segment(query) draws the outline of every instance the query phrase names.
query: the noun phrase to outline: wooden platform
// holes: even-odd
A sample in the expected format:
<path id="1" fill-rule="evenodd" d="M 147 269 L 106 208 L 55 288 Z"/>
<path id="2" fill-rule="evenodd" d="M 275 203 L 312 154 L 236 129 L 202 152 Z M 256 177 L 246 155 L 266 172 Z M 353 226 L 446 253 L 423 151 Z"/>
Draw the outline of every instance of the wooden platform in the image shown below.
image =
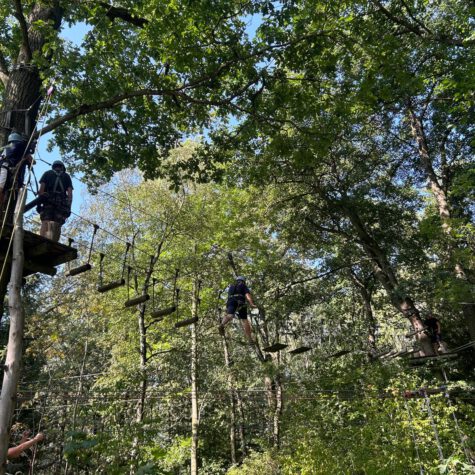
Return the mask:
<path id="1" fill-rule="evenodd" d="M 69 262 L 73 260 L 77 259 L 77 249 L 71 247 L 54 241 L 25 230 L 24 233 L 24 251 L 25 255 L 24 270 L 24 277 L 36 273 L 41 273 L 53 276 L 57 271 L 56 266 Z M 6 257 L 9 243 L 12 232 L 12 225 L 6 224 L 0 238 L 0 259 L 3 261 Z M 9 263 L 11 262 L 11 256 L 12 246 L 10 246 L 9 254 L 7 258 Z"/>

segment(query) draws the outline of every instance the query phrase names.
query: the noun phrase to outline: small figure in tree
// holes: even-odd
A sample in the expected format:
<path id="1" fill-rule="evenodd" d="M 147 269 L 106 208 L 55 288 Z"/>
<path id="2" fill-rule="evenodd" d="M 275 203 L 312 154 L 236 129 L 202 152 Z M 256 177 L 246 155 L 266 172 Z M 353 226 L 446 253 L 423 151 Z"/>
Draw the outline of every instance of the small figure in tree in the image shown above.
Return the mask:
<path id="1" fill-rule="evenodd" d="M 219 327 L 220 333 L 224 335 L 224 328 L 233 318 L 236 313 L 241 322 L 244 332 L 249 341 L 253 342 L 250 323 L 247 317 L 247 302 L 254 309 L 256 306 L 253 301 L 250 291 L 246 285 L 244 276 L 238 276 L 235 282 L 229 286 L 228 293 L 228 299 L 226 305 L 226 314 Z"/>
<path id="2" fill-rule="evenodd" d="M 70 215 L 73 196 L 73 189 L 71 177 L 66 171 L 64 164 L 60 160 L 53 162 L 52 169 L 44 173 L 40 180 L 40 188 L 39 193 L 41 201 L 37 209 L 40 214 L 41 223 L 40 235 L 48 238 L 54 241 L 58 241 L 61 234 L 61 227 Z"/>
<path id="3" fill-rule="evenodd" d="M 31 165 L 33 161 L 32 154 L 35 151 L 33 146 L 28 147 L 28 143 L 25 137 L 15 131 L 8 136 L 8 143 L 4 149 L 4 153 L 0 163 L 0 208 L 3 208 L 7 200 L 9 190 L 15 191 L 23 187 L 26 167 Z M 15 199 L 10 202 L 8 212 L 11 213 L 14 209 L 14 202 L 16 201 L 16 196 L 14 196 Z"/>
<path id="4" fill-rule="evenodd" d="M 427 317 L 423 323 L 427 328 L 427 332 L 431 340 L 434 350 L 436 354 L 441 353 L 445 353 L 448 351 L 445 343 L 442 338 L 440 321 L 430 312 Z"/>

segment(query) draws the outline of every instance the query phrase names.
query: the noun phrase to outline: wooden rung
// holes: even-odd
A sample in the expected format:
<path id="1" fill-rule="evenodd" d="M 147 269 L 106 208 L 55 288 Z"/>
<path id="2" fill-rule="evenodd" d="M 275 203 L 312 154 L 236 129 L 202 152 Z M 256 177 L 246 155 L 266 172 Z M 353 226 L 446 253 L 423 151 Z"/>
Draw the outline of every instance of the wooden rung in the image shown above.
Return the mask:
<path id="1" fill-rule="evenodd" d="M 126 308 L 141 304 L 149 300 L 150 298 L 151 297 L 147 294 L 143 294 L 143 295 L 127 300 L 124 304 L 124 308 L 125 306 Z"/>
<path id="2" fill-rule="evenodd" d="M 303 353 L 311 350 L 313 348 L 306 346 L 302 346 L 290 351 L 289 350 L 289 354 L 295 355 Z"/>
<path id="3" fill-rule="evenodd" d="M 68 276 L 75 276 L 80 274 L 91 270 L 92 268 L 93 267 L 89 264 L 87 264 L 74 268 L 70 269 L 70 270 L 67 275 Z"/>
<path id="4" fill-rule="evenodd" d="M 176 311 L 176 307 L 175 305 L 170 307 L 158 310 L 151 312 L 151 317 L 156 318 L 164 317 L 171 314 Z"/>
<path id="5" fill-rule="evenodd" d="M 179 328 L 193 324 L 197 322 L 198 321 L 198 317 L 194 317 L 175 323 L 175 328 Z"/>
<path id="6" fill-rule="evenodd" d="M 273 343 L 275 344 L 263 348 L 263 351 L 272 353 L 273 352 L 277 352 L 286 348 L 287 348 L 288 345 L 280 343 Z"/>
<path id="7" fill-rule="evenodd" d="M 116 281 L 100 286 L 97 287 L 97 291 L 100 293 L 103 293 L 117 288 L 125 285 L 125 279 L 121 279 L 121 280 Z"/>

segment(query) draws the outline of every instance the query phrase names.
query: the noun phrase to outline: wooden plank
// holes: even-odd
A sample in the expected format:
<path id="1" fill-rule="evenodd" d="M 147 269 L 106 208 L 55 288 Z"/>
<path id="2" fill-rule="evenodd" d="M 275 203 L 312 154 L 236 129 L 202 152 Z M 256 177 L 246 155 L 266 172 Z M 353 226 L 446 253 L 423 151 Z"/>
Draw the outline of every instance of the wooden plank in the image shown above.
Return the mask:
<path id="1" fill-rule="evenodd" d="M 290 353 L 288 354 L 297 355 L 311 350 L 313 348 L 306 346 L 302 346 L 288 352 Z"/>
<path id="2" fill-rule="evenodd" d="M 179 328 L 193 324 L 197 322 L 198 321 L 198 317 L 191 317 L 193 318 L 185 319 L 174 324 L 175 328 Z"/>
<path id="3" fill-rule="evenodd" d="M 144 303 L 150 299 L 150 296 L 147 294 L 145 294 L 128 300 L 124 303 L 124 307 L 128 308 L 137 305 Z"/>
<path id="4" fill-rule="evenodd" d="M 33 247 L 25 247 L 25 254 L 29 257 L 33 257 L 41 255 L 46 254 L 49 249 L 48 243 L 43 242 Z"/>
<path id="5" fill-rule="evenodd" d="M 263 348 L 263 351 L 271 353 L 280 351 L 288 347 L 288 345 L 280 343 L 273 343 L 275 344 Z"/>
<path id="6" fill-rule="evenodd" d="M 167 316 L 176 311 L 176 307 L 175 305 L 170 307 L 162 309 L 161 309 L 151 312 L 151 316 L 154 318 L 158 318 Z"/>
<path id="7" fill-rule="evenodd" d="M 97 287 L 97 292 L 102 293 L 107 292 L 125 285 L 125 279 L 119 279 L 121 280 L 111 282 Z"/>

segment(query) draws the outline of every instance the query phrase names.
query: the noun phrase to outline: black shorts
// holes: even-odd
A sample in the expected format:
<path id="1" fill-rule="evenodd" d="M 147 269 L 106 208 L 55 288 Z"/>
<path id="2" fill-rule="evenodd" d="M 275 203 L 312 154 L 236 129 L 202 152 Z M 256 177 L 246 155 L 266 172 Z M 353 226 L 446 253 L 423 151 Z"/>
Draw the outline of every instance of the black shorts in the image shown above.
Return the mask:
<path id="1" fill-rule="evenodd" d="M 227 314 L 233 315 L 237 312 L 239 320 L 240 319 L 247 319 L 247 305 L 244 303 L 239 303 L 237 300 L 233 299 L 227 302 L 226 307 Z"/>
<path id="2" fill-rule="evenodd" d="M 432 343 L 438 343 L 442 341 L 442 336 L 441 334 L 437 334 L 431 333 L 429 334 Z"/>
<path id="3" fill-rule="evenodd" d="M 70 214 L 70 210 L 69 206 L 65 197 L 50 197 L 42 207 L 40 214 L 41 221 L 53 221 L 63 225 Z"/>

